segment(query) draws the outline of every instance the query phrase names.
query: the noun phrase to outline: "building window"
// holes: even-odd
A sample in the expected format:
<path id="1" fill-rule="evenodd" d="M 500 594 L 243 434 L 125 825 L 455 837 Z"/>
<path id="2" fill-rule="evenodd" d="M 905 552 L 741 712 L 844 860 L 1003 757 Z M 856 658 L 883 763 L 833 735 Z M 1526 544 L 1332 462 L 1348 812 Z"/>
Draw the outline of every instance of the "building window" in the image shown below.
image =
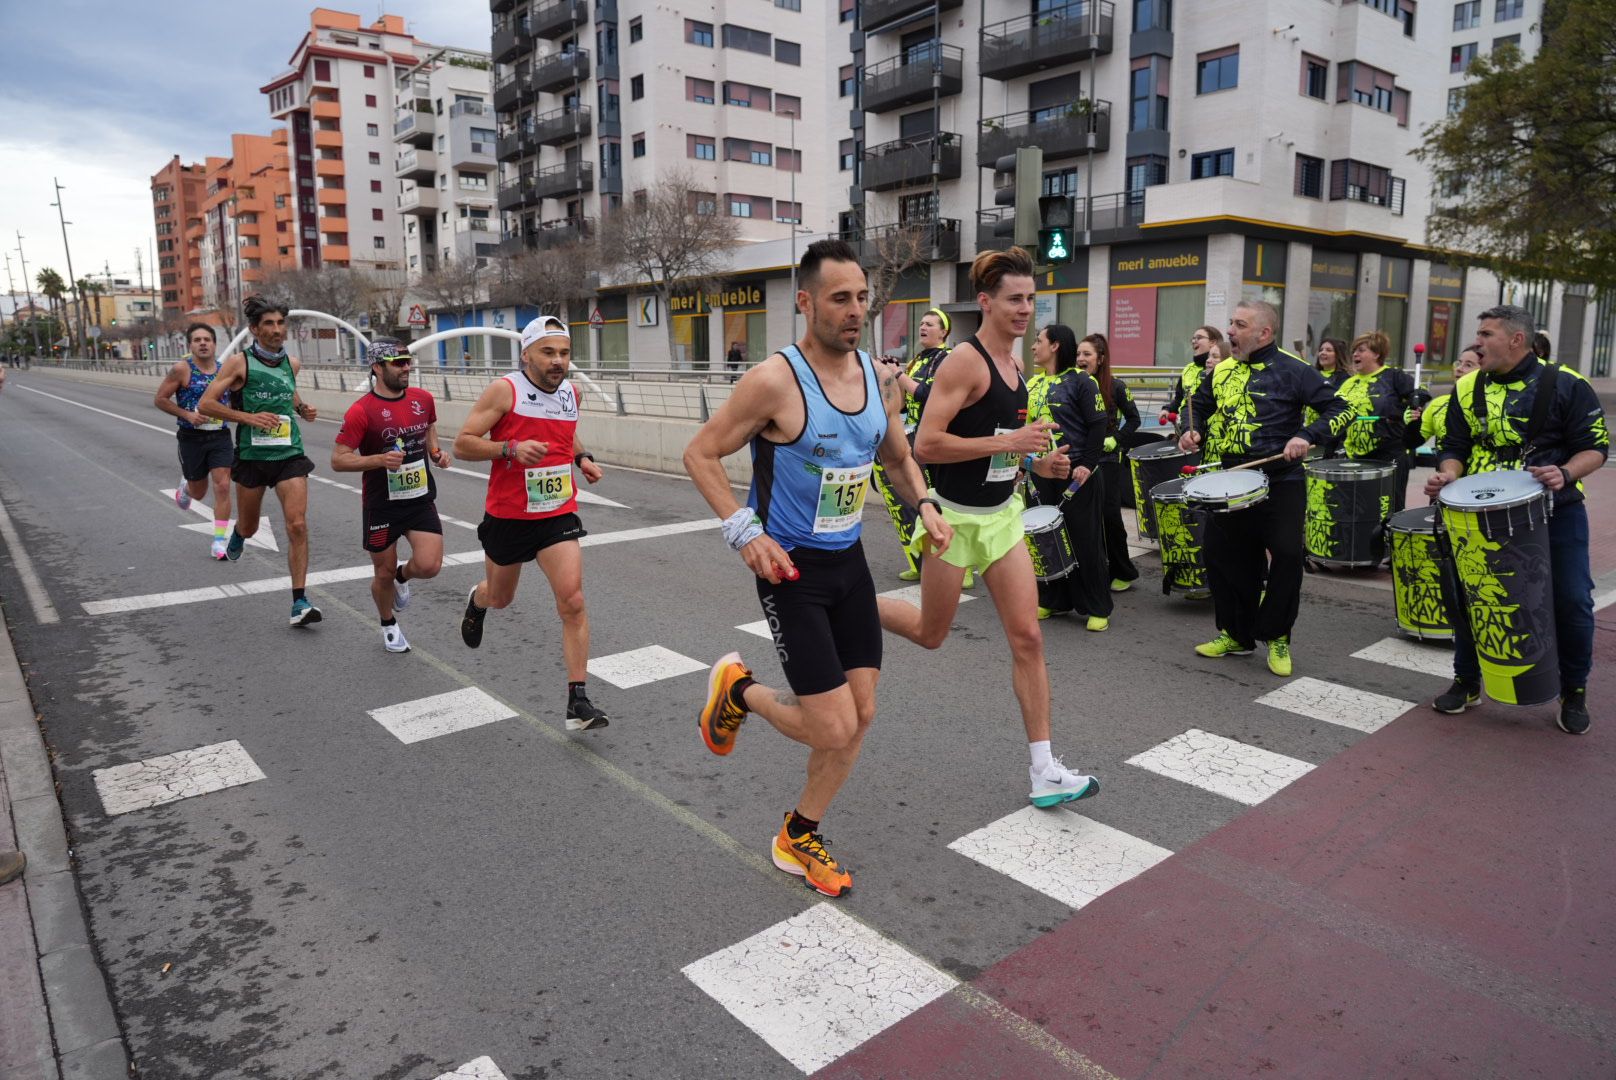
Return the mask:
<path id="1" fill-rule="evenodd" d="M 322 59 L 316 59 L 314 62 L 314 75 L 315 81 L 322 82 L 331 82 L 331 77 L 330 64 L 328 60 Z"/>
<path id="2" fill-rule="evenodd" d="M 714 44 L 713 25 L 687 19 L 685 23 L 685 39 L 688 43 L 711 48 Z"/>
<path id="3" fill-rule="evenodd" d="M 687 100 L 703 104 L 714 104 L 714 81 L 687 77 L 686 82 Z"/>
<path id="4" fill-rule="evenodd" d="M 775 99 L 775 114 L 783 116 L 790 116 L 801 120 L 802 114 L 800 97 L 783 94 L 778 94 Z"/>
<path id="5" fill-rule="evenodd" d="M 729 203 L 729 216 L 740 218 L 751 218 L 753 209 L 752 204 L 749 198 L 731 196 Z"/>
<path id="6" fill-rule="evenodd" d="M 381 156 L 379 152 L 368 152 L 368 163 L 371 165 L 381 165 Z"/>
<path id="7" fill-rule="evenodd" d="M 1496 53 L 1501 47 L 1509 46 L 1519 50 L 1522 38 L 1521 34 L 1515 34 L 1493 39 L 1492 51 Z"/>
<path id="8" fill-rule="evenodd" d="M 1454 8 L 1453 25 L 1453 30 L 1458 31 L 1473 29 L 1480 25 L 1482 0 L 1466 0 L 1466 2 L 1457 3 Z"/>
<path id="9" fill-rule="evenodd" d="M 1324 160 L 1297 153 L 1295 169 L 1295 195 L 1318 199 L 1323 199 Z"/>
<path id="10" fill-rule="evenodd" d="M 1205 94 L 1235 88 L 1238 84 L 1239 52 L 1237 46 L 1202 54 L 1197 59 L 1197 94 Z"/>
<path id="11" fill-rule="evenodd" d="M 384 211 L 379 208 L 374 208 L 372 211 L 372 221 L 384 221 Z"/>
<path id="12" fill-rule="evenodd" d="M 851 139 L 844 139 L 839 141 L 839 168 L 843 171 L 848 171 L 854 169 L 856 158 L 855 141 Z"/>
<path id="13" fill-rule="evenodd" d="M 1190 179 L 1195 180 L 1223 176 L 1232 176 L 1234 172 L 1234 150 L 1230 148 L 1221 150 L 1192 155 Z"/>
<path id="14" fill-rule="evenodd" d="M 695 194 L 693 198 L 695 213 L 699 216 L 715 216 L 717 211 L 717 201 L 715 195 L 707 194 Z"/>
<path id="15" fill-rule="evenodd" d="M 1131 196 L 1141 194 L 1145 188 L 1167 183 L 1167 158 L 1157 155 L 1146 155 L 1127 159 L 1127 191 Z"/>
<path id="16" fill-rule="evenodd" d="M 1395 115 L 1400 125 L 1406 126 L 1408 121 L 1408 92 L 1395 86 L 1394 75 L 1358 61 L 1352 61 L 1339 64 L 1337 86 L 1337 102 L 1349 101 Z"/>
<path id="17" fill-rule="evenodd" d="M 365 106 L 369 108 L 373 108 L 377 107 L 377 96 L 372 94 L 366 94 L 364 100 Z"/>
<path id="18" fill-rule="evenodd" d="M 801 66 L 801 48 L 800 44 L 779 39 L 775 39 L 774 58 L 778 62 L 796 66 Z"/>
<path id="19" fill-rule="evenodd" d="M 629 28 L 629 43 L 636 43 L 642 40 L 643 32 L 642 18 L 636 17 L 630 21 Z"/>
<path id="20" fill-rule="evenodd" d="M 801 172 L 802 150 L 796 150 L 786 147 L 775 147 L 775 166 L 782 171 Z"/>
<path id="21" fill-rule="evenodd" d="M 852 64 L 839 68 L 839 97 L 851 97 L 855 93 L 856 85 L 855 68 Z"/>
<path id="22" fill-rule="evenodd" d="M 383 191 L 382 180 L 370 180 L 370 190 L 375 193 L 379 193 Z"/>
<path id="23" fill-rule="evenodd" d="M 1496 0 L 1495 13 L 1495 21 L 1504 21 L 1522 17 L 1524 13 L 1525 0 Z"/>
<path id="24" fill-rule="evenodd" d="M 636 75 L 631 78 L 631 100 L 639 100 L 643 98 L 644 94 L 644 79 L 643 75 Z"/>
<path id="25" fill-rule="evenodd" d="M 640 158 L 645 156 L 646 152 L 646 143 L 644 134 L 642 133 L 634 136 L 631 143 L 631 153 L 633 158 Z"/>
<path id="26" fill-rule="evenodd" d="M 375 137 L 379 136 L 379 125 L 372 123 L 366 123 L 366 135 L 370 137 Z"/>
<path id="27" fill-rule="evenodd" d="M 784 10 L 797 11 L 801 12 L 801 0 L 774 0 L 775 6 Z"/>
<path id="28" fill-rule="evenodd" d="M 775 220 L 782 223 L 801 224 L 801 202 L 793 203 L 786 201 L 776 201 L 776 216 Z"/>
<path id="29" fill-rule="evenodd" d="M 373 249 L 378 250 L 383 250 L 387 247 L 385 238 L 380 236 L 373 236 Z"/>
<path id="30" fill-rule="evenodd" d="M 1078 193 L 1078 173 L 1076 167 L 1043 174 L 1040 195 L 1045 196 L 1062 196 L 1075 197 Z"/>
<path id="31" fill-rule="evenodd" d="M 752 52 L 766 56 L 770 55 L 772 34 L 732 24 L 724 24 L 721 28 L 721 33 L 723 46 Z"/>
<path id="32" fill-rule="evenodd" d="M 725 105 L 770 110 L 772 105 L 772 93 L 769 89 L 736 82 L 725 82 L 723 88 Z"/>
<path id="33" fill-rule="evenodd" d="M 713 138 L 691 135 L 688 139 L 688 156 L 701 160 L 716 161 L 716 143 Z"/>
<path id="34" fill-rule="evenodd" d="M 365 78 L 375 78 L 375 69 L 373 65 L 368 65 L 363 65 L 363 74 Z"/>
<path id="35" fill-rule="evenodd" d="M 1133 0 L 1133 29 L 1135 33 L 1150 30 L 1171 30 L 1171 0 Z"/>
<path id="36" fill-rule="evenodd" d="M 1166 57 L 1148 56 L 1134 59 L 1130 82 L 1130 131 L 1149 130 L 1168 130 L 1168 104 L 1167 89 L 1170 64 Z"/>
<path id="37" fill-rule="evenodd" d="M 1461 73 L 1466 71 L 1471 63 L 1477 58 L 1479 47 L 1477 43 L 1466 44 L 1453 46 L 1450 59 L 1450 73 Z"/>
<path id="38" fill-rule="evenodd" d="M 1339 159 L 1331 162 L 1330 199 L 1356 201 L 1387 207 L 1395 214 L 1403 213 L 1404 180 L 1391 176 L 1389 169 L 1349 159 Z"/>
<path id="39" fill-rule="evenodd" d="M 1461 112 L 1464 106 L 1466 98 L 1466 88 L 1461 87 L 1448 90 L 1447 112 L 1450 116 Z"/>
<path id="40" fill-rule="evenodd" d="M 1315 56 L 1303 53 L 1301 65 L 1301 83 L 1300 90 L 1302 94 L 1322 101 L 1327 97 L 1328 62 Z"/>

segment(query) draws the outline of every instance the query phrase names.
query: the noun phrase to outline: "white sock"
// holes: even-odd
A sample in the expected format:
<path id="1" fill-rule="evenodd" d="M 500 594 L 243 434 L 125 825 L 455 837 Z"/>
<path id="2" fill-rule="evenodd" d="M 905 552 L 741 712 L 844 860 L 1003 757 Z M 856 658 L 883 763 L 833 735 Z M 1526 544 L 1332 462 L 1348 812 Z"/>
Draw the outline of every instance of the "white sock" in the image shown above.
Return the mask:
<path id="1" fill-rule="evenodd" d="M 1031 767 L 1033 772 L 1039 775 L 1046 773 L 1053 763 L 1050 740 L 1029 742 L 1029 749 L 1031 757 Z"/>

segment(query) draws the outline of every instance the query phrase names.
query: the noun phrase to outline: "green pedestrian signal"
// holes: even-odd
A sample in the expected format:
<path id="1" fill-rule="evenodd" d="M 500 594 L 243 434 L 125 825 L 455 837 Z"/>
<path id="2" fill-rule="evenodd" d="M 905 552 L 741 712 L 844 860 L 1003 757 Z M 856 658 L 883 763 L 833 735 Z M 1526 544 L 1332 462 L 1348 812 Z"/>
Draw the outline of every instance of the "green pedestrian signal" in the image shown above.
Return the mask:
<path id="1" fill-rule="evenodd" d="M 1041 228 L 1039 235 L 1039 263 L 1052 266 L 1069 264 L 1073 257 L 1071 229 L 1063 227 Z"/>

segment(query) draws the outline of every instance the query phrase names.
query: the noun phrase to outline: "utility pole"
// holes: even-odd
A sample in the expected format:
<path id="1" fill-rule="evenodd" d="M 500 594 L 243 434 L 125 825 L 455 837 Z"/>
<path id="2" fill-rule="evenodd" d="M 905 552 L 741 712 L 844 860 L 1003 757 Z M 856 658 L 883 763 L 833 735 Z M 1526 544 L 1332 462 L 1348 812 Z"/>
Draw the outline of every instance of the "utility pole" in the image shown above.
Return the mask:
<path id="1" fill-rule="evenodd" d="M 145 294 L 142 254 L 136 246 L 134 253 L 137 270 L 137 287 L 140 294 Z M 140 351 L 140 355 L 132 359 L 144 360 L 150 359 L 145 348 L 147 338 L 142 334 Z M 155 307 L 151 313 L 155 316 Z"/>
<path id="2" fill-rule="evenodd" d="M 17 234 L 17 248 L 24 278 L 26 293 L 30 310 L 30 325 L 32 329 L 32 337 L 36 356 L 44 355 L 40 352 L 37 318 L 37 310 L 34 305 L 25 257 L 22 246 L 23 237 L 19 230 Z"/>
<path id="3" fill-rule="evenodd" d="M 51 205 L 57 208 L 64 242 L 64 251 L 69 272 L 69 281 L 75 298 L 79 347 L 84 348 L 85 337 L 84 316 L 84 301 L 72 268 L 70 248 L 66 231 L 66 223 L 60 193 L 63 188 L 58 179 L 53 176 L 53 182 L 57 195 L 57 201 Z"/>

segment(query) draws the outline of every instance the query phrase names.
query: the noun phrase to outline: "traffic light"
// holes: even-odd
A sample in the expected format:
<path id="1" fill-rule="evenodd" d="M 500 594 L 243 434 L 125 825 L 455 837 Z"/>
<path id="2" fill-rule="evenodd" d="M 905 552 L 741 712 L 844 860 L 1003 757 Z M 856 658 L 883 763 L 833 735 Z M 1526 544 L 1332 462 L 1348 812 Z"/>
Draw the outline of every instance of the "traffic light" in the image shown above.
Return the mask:
<path id="1" fill-rule="evenodd" d="M 1039 199 L 1040 228 L 1038 235 L 1038 246 L 1035 262 L 1045 266 L 1065 265 L 1072 262 L 1075 236 L 1075 200 L 1069 196 L 1044 196 Z"/>
<path id="2" fill-rule="evenodd" d="M 110 320 L 110 325 L 116 326 L 118 321 L 116 317 L 112 317 Z"/>
<path id="3" fill-rule="evenodd" d="M 1039 241 L 1039 202 L 1042 180 L 1043 150 L 1037 147 L 1020 147 L 1014 154 L 1001 157 L 995 164 L 995 205 L 1014 208 L 1012 219 L 996 221 L 993 232 L 995 237 L 1010 239 L 1013 244 L 1030 249 Z"/>

